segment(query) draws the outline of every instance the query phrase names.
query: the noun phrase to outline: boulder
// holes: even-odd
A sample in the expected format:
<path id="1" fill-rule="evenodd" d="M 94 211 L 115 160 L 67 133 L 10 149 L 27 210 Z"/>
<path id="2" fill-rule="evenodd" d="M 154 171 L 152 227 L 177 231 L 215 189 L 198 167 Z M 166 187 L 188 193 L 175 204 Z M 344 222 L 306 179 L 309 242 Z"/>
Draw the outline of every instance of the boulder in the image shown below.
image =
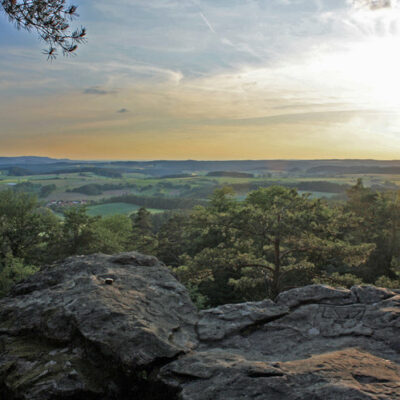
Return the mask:
<path id="1" fill-rule="evenodd" d="M 97 255 L 73 257 L 55 265 L 49 266 L 14 287 L 10 295 L 0 300 L 0 399 L 15 400 L 141 399 L 221 400 L 252 399 L 325 400 L 400 399 L 400 292 L 369 286 L 358 286 L 348 290 L 316 285 L 290 290 L 279 295 L 275 302 L 270 300 L 220 306 L 209 310 L 198 311 L 191 302 L 186 290 L 156 258 L 133 252 L 113 256 Z"/>
<path id="2" fill-rule="evenodd" d="M 120 392 L 134 390 L 135 382 L 159 365 L 195 348 L 198 342 L 195 327 L 197 320 L 197 312 L 184 287 L 175 280 L 164 265 L 154 258 L 135 253 L 126 253 L 115 256 L 98 255 L 70 258 L 57 265 L 48 267 L 15 287 L 10 297 L 0 300 L 0 386 L 13 398 L 22 399 L 85 398 L 110 398 Z M 112 284 L 107 284 L 106 279 L 112 279 Z"/>

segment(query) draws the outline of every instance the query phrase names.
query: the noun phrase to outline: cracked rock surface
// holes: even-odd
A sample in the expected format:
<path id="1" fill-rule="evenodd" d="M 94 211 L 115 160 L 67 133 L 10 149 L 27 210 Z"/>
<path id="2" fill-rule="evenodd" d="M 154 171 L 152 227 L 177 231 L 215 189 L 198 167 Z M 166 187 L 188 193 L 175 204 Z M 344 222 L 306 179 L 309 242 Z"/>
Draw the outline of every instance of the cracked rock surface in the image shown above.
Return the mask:
<path id="1" fill-rule="evenodd" d="M 191 302 L 186 290 L 156 258 L 132 252 L 112 256 L 100 255 L 74 257 L 44 269 L 15 287 L 9 297 L 0 300 L 0 399 L 12 400 L 147 399 L 215 400 L 258 399 L 329 400 L 400 399 L 400 292 L 368 286 L 354 287 L 350 290 L 315 285 L 283 292 L 276 300 L 226 305 L 198 312 Z"/>

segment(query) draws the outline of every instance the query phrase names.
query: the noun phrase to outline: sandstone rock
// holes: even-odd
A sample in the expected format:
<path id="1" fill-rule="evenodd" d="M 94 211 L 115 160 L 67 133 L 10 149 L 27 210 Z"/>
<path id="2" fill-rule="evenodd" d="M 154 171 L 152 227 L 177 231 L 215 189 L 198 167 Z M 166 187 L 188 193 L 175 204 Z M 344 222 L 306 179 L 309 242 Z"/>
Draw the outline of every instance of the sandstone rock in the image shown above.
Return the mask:
<path id="1" fill-rule="evenodd" d="M 388 289 L 371 286 L 354 286 L 351 290 L 356 297 L 360 303 L 369 304 L 376 303 L 385 299 L 390 298 L 398 294 L 400 294 Z"/>
<path id="2" fill-rule="evenodd" d="M 173 278 L 166 268 L 153 257 L 147 257 L 134 252 L 114 257 L 99 255 L 71 258 L 56 266 L 49 267 L 15 287 L 11 296 L 0 301 L 0 379 L 7 390 L 24 399 L 63 398 L 72 393 L 81 393 L 80 395 L 112 393 L 119 380 L 128 379 L 133 375 L 142 373 L 149 367 L 173 358 L 194 348 L 197 343 L 195 328 L 197 313 L 184 287 Z M 104 284 L 107 277 L 113 279 L 113 285 Z"/>
<path id="3" fill-rule="evenodd" d="M 397 293 L 380 288 L 368 287 L 356 287 L 351 290 L 331 288 L 327 286 L 314 285 L 282 293 L 277 300 L 277 305 L 271 304 L 271 311 L 278 307 L 289 307 L 290 311 L 269 320 L 267 313 L 264 321 L 248 325 L 246 329 L 239 329 L 228 335 L 220 335 L 220 340 L 199 343 L 198 351 L 188 354 L 165 366 L 160 373 L 165 383 L 180 390 L 180 398 L 185 400 L 254 399 L 325 400 L 400 399 L 400 297 Z M 207 311 L 207 315 L 219 314 L 221 308 Z M 234 306 L 240 309 L 247 308 L 244 304 Z M 224 323 L 229 328 L 233 322 L 228 320 Z M 216 325 L 211 319 L 210 328 Z"/>
<path id="4" fill-rule="evenodd" d="M 289 309 L 284 306 L 279 306 L 270 300 L 266 300 L 259 302 L 252 302 L 241 304 L 231 304 L 218 307 L 200 312 L 200 318 L 197 324 L 197 329 L 200 340 L 211 341 L 220 340 L 233 333 L 238 333 L 247 327 L 267 322 L 284 315 L 288 313 Z"/>
<path id="5" fill-rule="evenodd" d="M 357 349 L 351 348 L 314 356 L 310 358 L 287 362 L 267 362 L 260 360 L 249 360 L 242 356 L 224 351 L 215 351 L 199 352 L 192 355 L 188 355 L 163 368 L 162 373 L 166 382 L 170 385 L 182 389 L 179 397 L 183 400 L 228 400 L 251 399 L 280 400 L 324 400 L 328 399 L 337 400 L 389 399 L 394 400 L 400 398 L 400 368 L 398 364 L 375 356 Z"/>
<path id="6" fill-rule="evenodd" d="M 311 285 L 309 286 L 294 289 L 281 293 L 276 300 L 277 304 L 284 305 L 292 308 L 303 304 L 314 303 L 335 304 L 340 305 L 351 304 L 356 300 L 351 290 L 338 288 L 334 288 L 324 285 Z"/>
<path id="7" fill-rule="evenodd" d="M 358 286 L 348 290 L 315 285 L 282 293 L 277 300 L 228 305 L 198 312 L 191 302 L 185 288 L 174 279 L 165 266 L 155 258 L 135 253 L 126 253 L 114 256 L 98 255 L 70 258 L 59 264 L 46 268 L 15 287 L 9 297 L 0 300 L 0 399 L 13 400 L 148 399 L 215 400 L 223 399 L 354 400 L 400 400 L 400 293 L 370 286 Z"/>

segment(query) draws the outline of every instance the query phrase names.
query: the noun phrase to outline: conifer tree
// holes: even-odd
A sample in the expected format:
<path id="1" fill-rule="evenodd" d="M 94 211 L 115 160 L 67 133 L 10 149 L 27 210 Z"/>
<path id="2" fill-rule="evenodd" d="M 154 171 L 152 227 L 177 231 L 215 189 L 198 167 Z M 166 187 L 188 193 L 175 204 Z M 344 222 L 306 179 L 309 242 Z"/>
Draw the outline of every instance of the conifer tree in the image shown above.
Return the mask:
<path id="1" fill-rule="evenodd" d="M 71 21 L 78 16 L 76 6 L 67 4 L 66 0 L 0 0 L 0 5 L 10 21 L 15 24 L 18 29 L 25 29 L 29 31 L 35 31 L 44 42 L 48 45 L 48 49 L 43 52 L 51 59 L 55 58 L 59 49 L 65 56 L 74 53 L 78 47 L 85 39 L 86 33 L 86 29 L 82 27 L 75 30 L 71 29 Z"/>

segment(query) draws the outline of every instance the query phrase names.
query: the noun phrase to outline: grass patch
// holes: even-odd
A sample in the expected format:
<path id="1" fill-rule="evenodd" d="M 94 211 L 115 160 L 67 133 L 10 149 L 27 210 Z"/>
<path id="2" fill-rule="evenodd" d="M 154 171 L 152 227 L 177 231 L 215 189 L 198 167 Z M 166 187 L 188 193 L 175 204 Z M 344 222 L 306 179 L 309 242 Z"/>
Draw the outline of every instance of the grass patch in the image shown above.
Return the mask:
<path id="1" fill-rule="evenodd" d="M 141 207 L 136 205 L 125 203 L 108 203 L 104 204 L 89 206 L 87 208 L 87 214 L 91 216 L 108 216 L 120 214 L 129 215 L 137 211 Z M 148 211 L 152 213 L 157 213 L 162 212 L 165 210 L 153 209 L 148 209 Z"/>

